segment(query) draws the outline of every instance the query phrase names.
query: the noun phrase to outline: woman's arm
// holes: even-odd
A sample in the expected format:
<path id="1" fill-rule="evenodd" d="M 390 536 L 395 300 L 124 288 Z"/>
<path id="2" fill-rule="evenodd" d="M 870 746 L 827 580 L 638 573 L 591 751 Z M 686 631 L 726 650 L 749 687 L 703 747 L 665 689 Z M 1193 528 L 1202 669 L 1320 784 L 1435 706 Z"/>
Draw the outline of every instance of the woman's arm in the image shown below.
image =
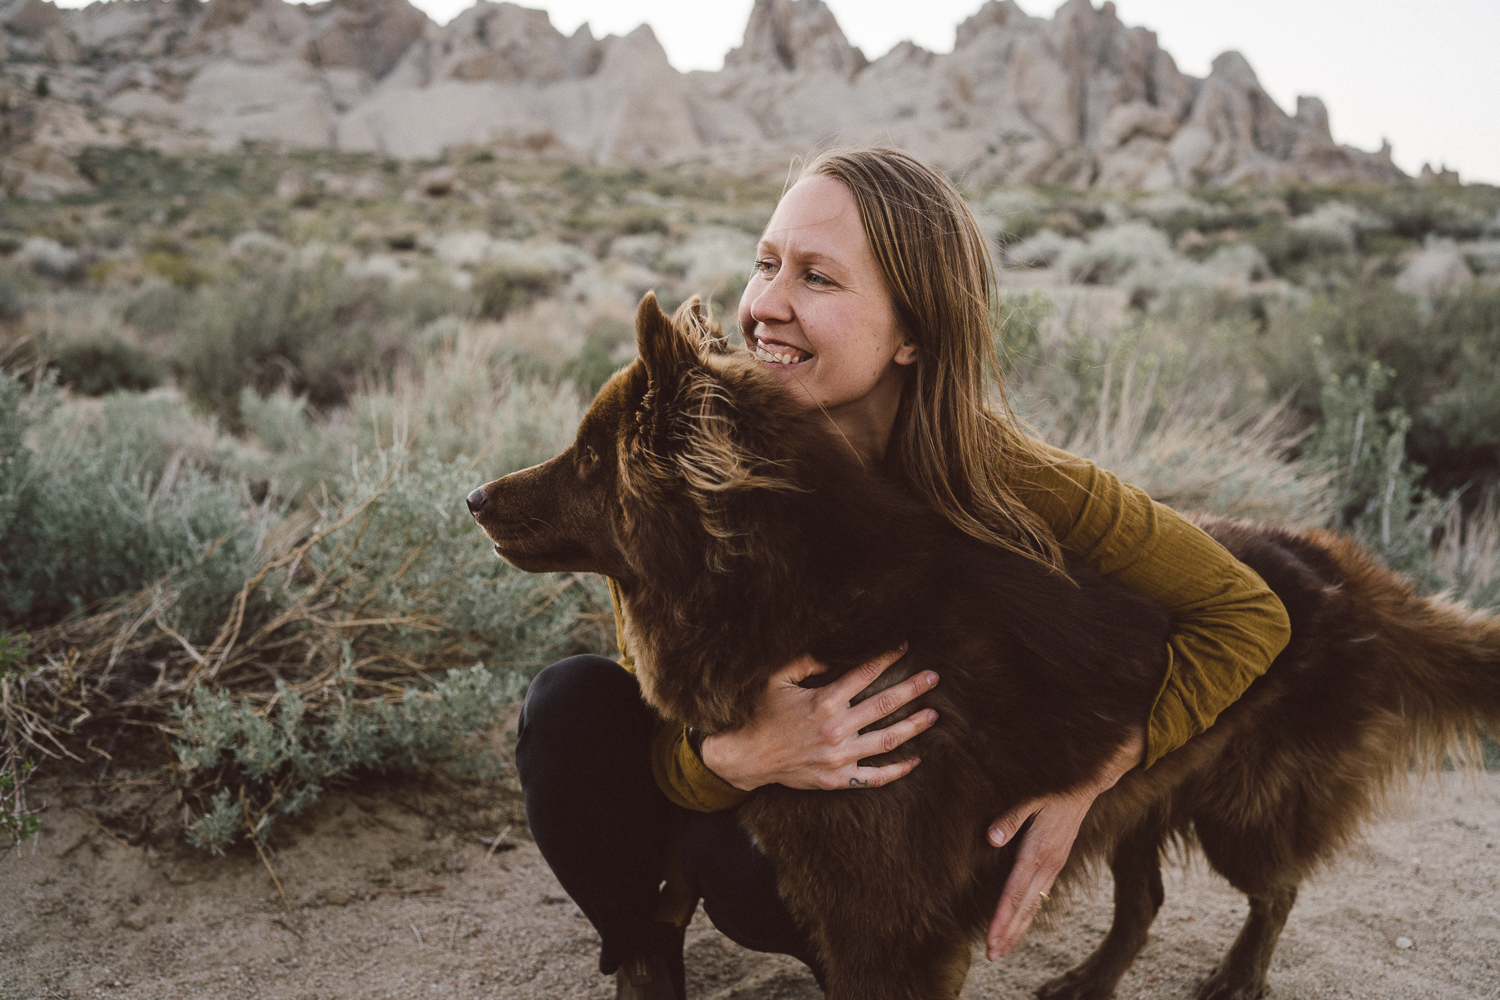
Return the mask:
<path id="1" fill-rule="evenodd" d="M 1290 621 L 1279 599 L 1254 572 L 1185 518 L 1086 460 L 1043 446 L 1053 464 L 1015 470 L 1010 482 L 1019 499 L 1047 522 L 1063 548 L 1090 564 L 1108 578 L 1159 602 L 1172 618 L 1167 675 L 1150 714 L 1146 738 L 1146 767 L 1207 728 L 1268 666 L 1290 639 Z"/>
<path id="2" fill-rule="evenodd" d="M 927 709 L 882 730 L 861 735 L 859 730 L 886 716 L 937 685 L 937 674 L 926 670 L 852 707 L 848 702 L 905 653 L 903 648 L 865 663 L 838 680 L 820 688 L 802 688 L 797 682 L 824 671 L 825 667 L 806 656 L 794 661 L 773 676 L 750 725 L 731 733 L 709 736 L 696 749 L 682 724 L 663 722 L 655 735 L 651 752 L 653 773 L 659 788 L 674 804 L 693 811 L 716 812 L 735 808 L 757 787 L 774 782 L 800 788 L 873 788 L 906 775 L 919 761 L 911 760 L 876 768 L 858 766 L 858 761 L 890 750 L 935 723 L 937 713 Z M 625 646 L 622 607 L 617 585 L 609 579 L 622 667 L 634 674 L 635 665 Z"/>
<path id="3" fill-rule="evenodd" d="M 1102 769 L 1090 785 L 1019 804 L 991 824 L 990 839 L 997 847 L 1012 840 L 1029 817 L 1033 823 L 1022 840 L 987 937 L 987 957 L 992 961 L 1009 953 L 1025 933 L 1066 861 L 1083 820 L 1095 799 L 1138 763 L 1148 766 L 1208 727 L 1269 665 L 1291 637 L 1286 609 L 1261 579 L 1205 533 L 1179 515 L 1086 460 L 1043 446 L 1053 465 L 1017 470 L 1010 482 L 1019 499 L 1048 523 L 1061 545 L 1116 582 L 1156 600 L 1169 611 L 1174 625 L 1168 639 L 1168 671 L 1145 725 Z"/>

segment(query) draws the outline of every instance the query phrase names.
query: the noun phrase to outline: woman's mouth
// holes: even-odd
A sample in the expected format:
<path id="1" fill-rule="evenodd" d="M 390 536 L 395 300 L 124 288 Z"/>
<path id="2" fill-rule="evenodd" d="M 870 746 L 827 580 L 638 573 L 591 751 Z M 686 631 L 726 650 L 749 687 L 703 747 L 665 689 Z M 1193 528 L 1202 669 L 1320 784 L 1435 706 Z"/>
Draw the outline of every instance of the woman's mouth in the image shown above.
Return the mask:
<path id="1" fill-rule="evenodd" d="M 814 355 L 791 346 L 779 343 L 766 341 L 756 338 L 753 350 L 753 354 L 757 359 L 775 364 L 790 366 L 800 364 L 811 359 Z"/>

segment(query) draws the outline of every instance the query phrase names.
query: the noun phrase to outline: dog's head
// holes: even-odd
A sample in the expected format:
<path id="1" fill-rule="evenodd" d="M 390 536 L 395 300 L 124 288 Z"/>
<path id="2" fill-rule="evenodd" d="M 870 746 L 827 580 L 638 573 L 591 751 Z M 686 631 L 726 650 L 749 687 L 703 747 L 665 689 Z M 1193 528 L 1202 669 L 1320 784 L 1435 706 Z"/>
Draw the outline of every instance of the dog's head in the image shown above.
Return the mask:
<path id="1" fill-rule="evenodd" d="M 793 488 L 773 450 L 784 452 L 786 429 L 796 422 L 796 407 L 744 351 L 731 351 L 720 328 L 693 298 L 669 318 L 649 292 L 637 313 L 638 358 L 606 382 L 581 423 L 574 442 L 554 459 L 479 487 L 468 496 L 468 507 L 501 556 L 525 571 L 581 571 L 607 574 L 628 586 L 643 579 L 664 587 L 709 572 L 724 572 L 747 542 L 732 512 L 735 494 L 748 490 Z"/>

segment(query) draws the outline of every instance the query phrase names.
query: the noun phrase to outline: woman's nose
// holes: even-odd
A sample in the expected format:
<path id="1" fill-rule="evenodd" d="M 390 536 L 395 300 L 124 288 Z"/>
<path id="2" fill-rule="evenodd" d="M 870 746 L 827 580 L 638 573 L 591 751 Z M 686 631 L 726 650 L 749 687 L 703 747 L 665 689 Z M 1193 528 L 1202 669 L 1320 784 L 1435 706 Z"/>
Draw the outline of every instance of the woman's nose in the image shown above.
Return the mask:
<path id="1" fill-rule="evenodd" d="M 763 279 L 752 279 L 759 287 L 754 289 L 753 296 L 750 301 L 749 316 L 755 322 L 789 322 L 792 317 L 790 299 L 779 274 L 768 282 Z"/>

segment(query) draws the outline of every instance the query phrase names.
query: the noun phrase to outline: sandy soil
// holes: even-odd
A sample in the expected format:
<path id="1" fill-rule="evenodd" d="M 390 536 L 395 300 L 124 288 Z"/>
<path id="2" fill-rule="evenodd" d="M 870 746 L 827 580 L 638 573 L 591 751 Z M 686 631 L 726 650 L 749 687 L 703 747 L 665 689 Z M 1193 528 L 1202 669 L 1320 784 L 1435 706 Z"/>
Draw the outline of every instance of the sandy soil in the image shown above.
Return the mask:
<path id="1" fill-rule="evenodd" d="M 0 857 L 0 998 L 262 998 L 276 1000 L 413 997 L 609 999 L 613 987 L 595 971 L 597 937 L 555 881 L 518 821 L 515 797 L 481 789 L 436 789 L 430 784 L 387 785 L 372 794 L 337 793 L 273 838 L 273 860 L 290 908 L 253 850 L 213 860 L 168 837 L 131 839 L 122 818 L 139 814 L 161 790 L 153 785 L 54 788 L 44 833 L 34 843 Z M 1500 998 L 1500 774 L 1433 778 L 1340 864 L 1306 886 L 1277 952 L 1270 979 L 1272 998 Z M 1167 872 L 1167 898 L 1152 941 L 1121 987 L 1120 997 L 1187 997 L 1232 939 L 1247 908 L 1241 898 L 1198 860 Z M 1019 998 L 1085 955 L 1108 924 L 1108 884 L 1068 905 L 1003 965 L 975 965 L 964 998 Z M 809 976 L 792 960 L 746 952 L 719 935 L 700 912 L 688 937 L 689 995 L 697 1000 L 812 1000 L 820 994 Z M 476 831 L 514 825 L 503 850 L 490 853 Z"/>

